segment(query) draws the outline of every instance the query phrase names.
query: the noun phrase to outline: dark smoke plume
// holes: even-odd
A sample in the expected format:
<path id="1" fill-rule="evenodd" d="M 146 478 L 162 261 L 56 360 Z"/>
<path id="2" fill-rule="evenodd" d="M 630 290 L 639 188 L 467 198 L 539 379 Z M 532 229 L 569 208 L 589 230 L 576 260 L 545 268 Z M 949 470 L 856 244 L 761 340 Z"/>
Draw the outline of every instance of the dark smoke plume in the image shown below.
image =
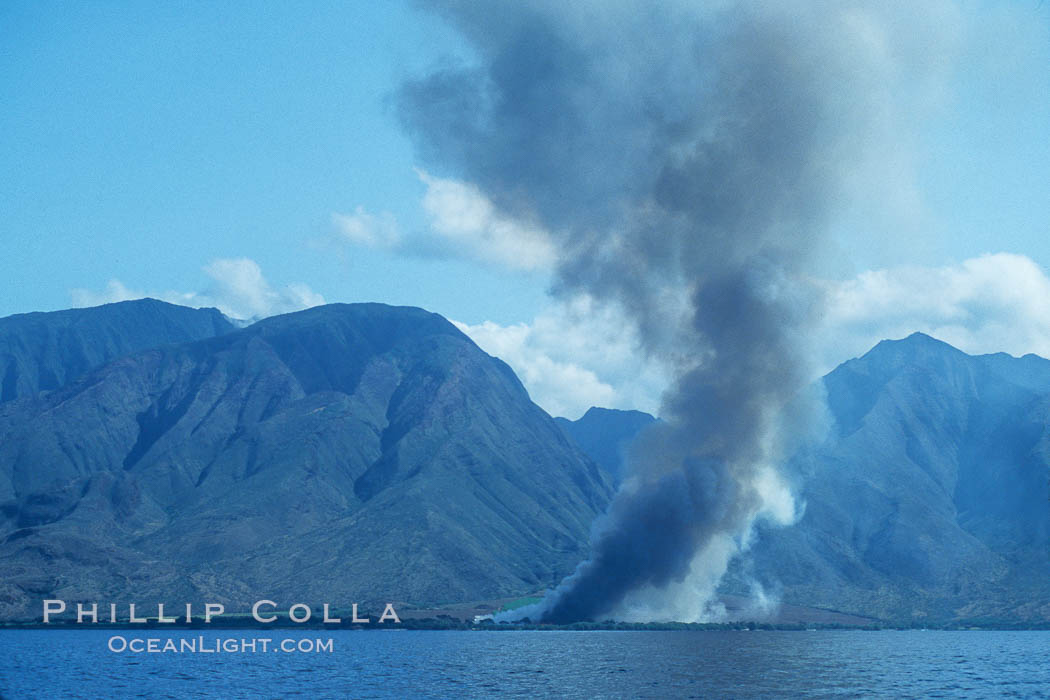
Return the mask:
<path id="1" fill-rule="evenodd" d="M 553 292 L 566 297 L 582 293 L 621 307 L 640 332 L 645 351 L 674 367 L 675 381 L 663 400 L 664 426 L 649 434 L 633 460 L 633 473 L 594 532 L 591 556 L 530 614 L 552 622 L 599 619 L 622 610 L 631 596 L 681 585 L 700 566 L 714 566 L 715 585 L 726 561 L 711 551 L 731 540 L 738 548 L 758 513 L 769 506 L 785 406 L 809 380 L 805 338 L 820 315 L 820 296 L 807 281 L 824 247 L 830 216 L 855 185 L 855 171 L 893 128 L 882 91 L 906 57 L 889 38 L 900 21 L 913 33 L 933 16 L 925 10 L 908 18 L 907 5 L 842 2 L 469 2 L 428 3 L 462 32 L 477 54 L 472 65 L 441 70 L 404 85 L 399 95 L 400 115 L 427 165 L 477 185 L 503 213 L 547 230 L 561 255 Z"/>

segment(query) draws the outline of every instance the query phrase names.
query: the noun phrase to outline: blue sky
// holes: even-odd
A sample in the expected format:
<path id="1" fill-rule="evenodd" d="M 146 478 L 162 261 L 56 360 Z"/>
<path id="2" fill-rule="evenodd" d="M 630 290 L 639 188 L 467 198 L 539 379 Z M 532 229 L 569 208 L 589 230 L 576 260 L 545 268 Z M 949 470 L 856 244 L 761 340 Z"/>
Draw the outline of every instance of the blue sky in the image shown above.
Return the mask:
<path id="1" fill-rule="evenodd" d="M 123 3 L 13 3 L 0 6 L 3 58 L 0 81 L 5 107 L 0 114 L 0 204 L 4 250 L 0 271 L 6 281 L 0 314 L 69 307 L 71 288 L 100 288 L 113 277 L 138 290 L 195 289 L 204 284 L 203 266 L 211 259 L 248 256 L 278 282 L 304 281 L 331 300 L 379 300 L 405 304 L 425 304 L 472 321 L 528 314 L 543 297 L 542 285 L 450 260 L 422 260 L 363 249 L 331 249 L 332 213 L 360 206 L 395 211 L 405 228 L 423 225 L 418 204 L 423 188 L 413 171 L 412 151 L 386 102 L 400 79 L 462 49 L 449 30 L 398 3 L 310 3 L 307 13 L 292 3 Z"/>
<path id="2" fill-rule="evenodd" d="M 616 366 L 556 354 L 572 329 L 616 335 L 614 319 L 589 329 L 576 312 L 550 301 L 542 249 L 536 263 L 520 264 L 525 246 L 479 252 L 479 245 L 501 235 L 529 241 L 532 233 L 484 208 L 484 200 L 453 172 L 424 173 L 389 101 L 400 82 L 439 64 L 471 59 L 470 47 L 438 18 L 403 3 L 55 3 L 10 1 L 0 4 L 0 242 L 0 315 L 70 307 L 76 300 L 105 300 L 112 279 L 130 293 L 180 294 L 189 302 L 218 298 L 223 289 L 221 260 L 253 260 L 277 300 L 287 284 L 301 284 L 327 301 L 377 301 L 424 306 L 463 323 L 487 350 L 506 355 L 537 396 L 570 379 L 592 387 L 581 400 L 650 407 L 660 374 L 624 360 Z M 836 220 L 838 248 L 829 254 L 828 279 L 843 281 L 855 340 L 828 362 L 843 359 L 889 328 L 939 331 L 974 352 L 1000 341 L 1010 352 L 1050 352 L 1050 340 L 1037 332 L 1047 310 L 1018 308 L 1010 289 L 973 287 L 1019 269 L 1038 294 L 1050 260 L 1050 6 L 1036 1 L 957 3 L 958 19 L 938 82 L 915 102 L 902 152 L 908 172 L 903 205 L 887 206 L 881 189 L 844 207 Z M 886 323 L 886 299 L 914 297 L 915 265 L 961 281 L 958 293 Z M 471 231 L 456 230 L 451 201 L 482 217 Z M 967 262 L 1000 251 L 1023 257 L 997 258 L 967 273 Z M 583 406 L 549 397 L 547 405 L 570 414 Z M 995 329 L 1026 323 L 1032 327 L 1014 339 Z M 912 88 L 905 74 L 891 88 L 906 93 Z M 626 376 L 646 378 L 643 386 L 627 388 Z M 391 241 L 377 240 L 375 230 L 389 230 Z"/>

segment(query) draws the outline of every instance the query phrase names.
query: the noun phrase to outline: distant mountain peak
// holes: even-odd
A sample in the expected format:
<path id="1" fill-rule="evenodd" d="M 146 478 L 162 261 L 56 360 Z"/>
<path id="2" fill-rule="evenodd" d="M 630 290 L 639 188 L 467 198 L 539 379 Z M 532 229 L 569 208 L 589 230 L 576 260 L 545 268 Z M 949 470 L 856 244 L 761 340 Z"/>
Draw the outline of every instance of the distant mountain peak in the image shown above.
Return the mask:
<path id="1" fill-rule="evenodd" d="M 885 339 L 881 341 L 865 355 L 870 355 L 900 349 L 911 351 L 921 348 L 965 354 L 950 344 L 922 332 L 917 331 L 901 339 Z"/>
<path id="2" fill-rule="evenodd" d="M 650 414 L 635 410 L 626 410 L 591 407 L 580 419 L 573 421 L 563 418 L 555 419 L 562 428 L 591 458 L 611 475 L 615 481 L 621 480 L 625 473 L 626 452 L 634 439 L 644 428 L 658 420 Z"/>
<path id="3" fill-rule="evenodd" d="M 0 403 L 58 388 L 118 357 L 156 347 L 210 338 L 231 332 L 236 328 L 216 309 L 194 309 L 150 298 L 145 298 L 91 307 L 13 315 L 0 320 Z"/>
<path id="4" fill-rule="evenodd" d="M 591 406 L 579 420 L 583 420 L 594 419 L 600 417 L 632 416 L 641 417 L 645 417 L 650 420 L 654 419 L 651 415 L 641 411 L 630 409 L 616 409 Z"/>
<path id="5" fill-rule="evenodd" d="M 827 407 L 836 427 L 822 444 L 806 448 L 784 470 L 799 486 L 798 499 L 806 503 L 805 514 L 794 528 L 764 531 L 752 549 L 751 569 L 762 584 L 780 586 L 784 602 L 819 600 L 822 607 L 892 619 L 1046 620 L 1050 615 L 1050 588 L 1046 583 L 1050 511 L 1047 507 L 1047 420 L 1050 403 L 1050 362 L 1034 355 L 1018 358 L 1001 353 L 972 356 L 926 334 L 915 332 L 904 339 L 883 341 L 862 357 L 843 364 L 824 377 Z"/>
<path id="6" fill-rule="evenodd" d="M 843 370 L 887 377 L 906 367 L 935 360 L 940 364 L 945 362 L 954 363 L 965 361 L 969 355 L 947 343 L 920 332 L 915 332 L 904 338 L 882 340 L 866 353 L 858 358 L 847 361 L 831 372 L 828 376 L 832 376 Z"/>

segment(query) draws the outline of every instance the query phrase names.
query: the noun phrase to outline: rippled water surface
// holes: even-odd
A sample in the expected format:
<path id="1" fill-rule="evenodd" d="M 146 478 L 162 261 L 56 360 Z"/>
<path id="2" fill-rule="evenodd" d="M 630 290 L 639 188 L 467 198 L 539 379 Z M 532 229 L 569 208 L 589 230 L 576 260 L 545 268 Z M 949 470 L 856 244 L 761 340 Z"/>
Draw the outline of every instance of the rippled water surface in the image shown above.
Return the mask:
<path id="1" fill-rule="evenodd" d="M 108 649 L 111 636 L 170 639 L 199 638 L 200 632 L 0 630 L 0 687 L 4 698 L 186 697 L 261 698 L 518 696 L 605 697 L 1050 697 L 1050 632 L 819 631 L 815 632 L 540 632 L 315 631 L 245 632 L 224 630 L 202 633 L 210 648 L 220 639 L 264 637 L 280 640 L 332 640 L 332 653 L 114 653 Z"/>

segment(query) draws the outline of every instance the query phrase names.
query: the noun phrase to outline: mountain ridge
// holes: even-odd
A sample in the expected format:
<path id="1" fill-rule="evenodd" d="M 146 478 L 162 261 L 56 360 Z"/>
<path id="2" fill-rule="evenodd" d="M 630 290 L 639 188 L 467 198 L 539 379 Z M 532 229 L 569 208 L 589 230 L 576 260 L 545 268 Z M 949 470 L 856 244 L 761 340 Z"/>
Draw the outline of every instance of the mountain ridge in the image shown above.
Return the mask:
<path id="1" fill-rule="evenodd" d="M 235 330 L 235 325 L 215 308 L 193 309 L 149 298 L 93 307 L 47 312 L 33 312 L 0 318 L 0 403 L 58 388 L 87 372 L 124 355 L 158 346 L 213 337 Z"/>
<path id="2" fill-rule="evenodd" d="M 319 596 L 349 600 L 455 601 L 515 595 L 560 581 L 585 554 L 588 528 L 612 494 L 608 477 L 579 451 L 529 396 L 506 364 L 484 353 L 446 319 L 418 308 L 365 304 L 320 307 L 268 319 L 223 335 L 123 356 L 59 389 L 0 406 L 0 615 L 25 614 L 34 591 L 71 599 L 104 595 L 174 601 L 210 599 L 233 602 L 256 595 Z"/>
<path id="3" fill-rule="evenodd" d="M 582 417 L 574 421 L 559 417 L 554 419 L 592 459 L 606 470 L 617 484 L 623 479 L 627 471 L 628 451 L 630 445 L 639 432 L 658 420 L 650 414 L 634 410 L 610 409 L 591 406 Z"/>
<path id="4" fill-rule="evenodd" d="M 551 418 L 533 403 L 509 365 L 484 353 L 448 320 L 419 308 L 340 303 L 264 319 L 238 329 L 215 310 L 196 310 L 145 300 L 88 309 L 0 318 L 0 352 L 6 377 L 14 361 L 18 394 L 0 403 L 0 619 L 30 619 L 40 598 L 239 602 L 264 596 L 426 604 L 513 596 L 553 586 L 587 556 L 588 532 L 614 492 L 632 439 L 656 419 L 640 412 L 593 408 L 577 421 Z M 759 523 L 750 552 L 733 562 L 721 592 L 744 596 L 755 581 L 787 603 L 903 623 L 969 621 L 981 624 L 1046 622 L 1050 611 L 1050 361 L 1034 355 L 970 355 L 920 332 L 899 340 L 884 340 L 821 379 L 833 423 L 824 439 L 803 447 L 782 469 L 805 508 L 798 524 L 782 529 Z"/>
<path id="5" fill-rule="evenodd" d="M 801 521 L 784 530 L 760 526 L 753 550 L 737 564 L 727 579 L 726 590 L 742 590 L 749 576 L 771 590 L 782 590 L 784 600 L 848 612 L 861 610 L 882 619 L 943 621 L 966 619 L 984 622 L 1050 620 L 1050 587 L 1044 581 L 1049 570 L 1050 520 L 1048 481 L 1050 474 L 1050 361 L 1032 355 L 1016 358 L 1001 354 L 972 356 L 927 335 L 914 334 L 902 340 L 881 342 L 865 355 L 840 365 L 822 380 L 835 426 L 827 440 L 796 455 L 785 470 L 806 506 Z"/>

